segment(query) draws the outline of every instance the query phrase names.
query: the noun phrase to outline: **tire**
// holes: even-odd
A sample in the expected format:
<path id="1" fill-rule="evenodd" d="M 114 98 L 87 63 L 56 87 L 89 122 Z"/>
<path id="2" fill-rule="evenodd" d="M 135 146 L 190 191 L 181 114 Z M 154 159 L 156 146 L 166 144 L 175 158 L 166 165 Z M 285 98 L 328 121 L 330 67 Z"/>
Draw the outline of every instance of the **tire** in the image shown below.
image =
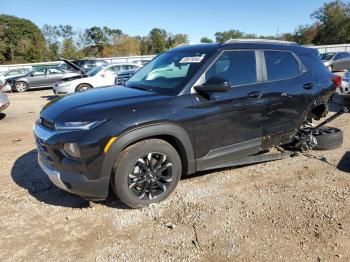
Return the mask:
<path id="1" fill-rule="evenodd" d="M 16 82 L 14 86 L 14 89 L 18 92 L 26 92 L 28 89 L 28 84 L 26 82 L 20 81 L 18 82 Z"/>
<path id="2" fill-rule="evenodd" d="M 75 90 L 75 92 L 83 92 L 88 90 L 92 88 L 92 86 L 88 84 L 81 84 L 77 86 Z"/>
<path id="3" fill-rule="evenodd" d="M 317 141 L 317 146 L 313 149 L 318 150 L 330 150 L 338 148 L 343 144 L 343 133 L 340 129 L 336 128 L 328 127 L 322 127 L 317 130 L 313 132 L 313 136 L 315 137 Z"/>
<path id="4" fill-rule="evenodd" d="M 157 139 L 149 139 L 133 144 L 122 151 L 119 155 L 114 165 L 111 182 L 114 193 L 123 203 L 132 208 L 142 208 L 154 203 L 158 203 L 165 199 L 173 192 L 181 177 L 182 169 L 182 165 L 180 157 L 175 148 L 163 140 Z M 149 171 L 150 168 L 157 170 L 156 172 Z"/>

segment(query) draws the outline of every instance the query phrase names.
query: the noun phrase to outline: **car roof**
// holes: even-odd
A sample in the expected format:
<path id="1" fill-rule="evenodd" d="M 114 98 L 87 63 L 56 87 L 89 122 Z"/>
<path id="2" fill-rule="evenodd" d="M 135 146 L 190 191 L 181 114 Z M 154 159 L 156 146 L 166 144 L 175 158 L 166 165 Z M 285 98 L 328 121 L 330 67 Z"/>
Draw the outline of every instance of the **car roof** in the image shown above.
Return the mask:
<path id="1" fill-rule="evenodd" d="M 223 43 L 187 44 L 183 44 L 176 47 L 168 51 L 208 51 L 208 52 L 217 50 L 236 49 L 273 49 L 288 50 L 292 50 L 311 49 L 308 47 L 304 47 L 294 42 L 282 41 L 277 40 L 259 39 L 232 39 Z"/>

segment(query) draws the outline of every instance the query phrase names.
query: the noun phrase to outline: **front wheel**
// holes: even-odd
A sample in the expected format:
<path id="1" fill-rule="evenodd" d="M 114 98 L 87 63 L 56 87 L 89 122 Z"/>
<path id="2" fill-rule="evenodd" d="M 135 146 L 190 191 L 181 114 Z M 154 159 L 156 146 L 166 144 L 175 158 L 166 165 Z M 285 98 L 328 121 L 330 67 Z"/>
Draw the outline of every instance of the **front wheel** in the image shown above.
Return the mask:
<path id="1" fill-rule="evenodd" d="M 86 84 L 82 84 L 78 86 L 75 91 L 78 92 L 83 92 L 88 90 L 92 88 L 90 85 Z"/>
<path id="2" fill-rule="evenodd" d="M 15 90 L 18 92 L 26 92 L 28 89 L 28 84 L 22 81 L 18 81 L 20 82 L 16 82 L 15 85 Z"/>
<path id="3" fill-rule="evenodd" d="M 112 187 L 117 197 L 125 204 L 133 208 L 140 208 L 145 207 L 152 203 L 157 203 L 167 198 L 173 192 L 181 177 L 182 169 L 182 165 L 181 160 L 175 148 L 165 141 L 158 139 L 149 139 L 133 144 L 121 152 L 116 162 L 113 170 Z"/>

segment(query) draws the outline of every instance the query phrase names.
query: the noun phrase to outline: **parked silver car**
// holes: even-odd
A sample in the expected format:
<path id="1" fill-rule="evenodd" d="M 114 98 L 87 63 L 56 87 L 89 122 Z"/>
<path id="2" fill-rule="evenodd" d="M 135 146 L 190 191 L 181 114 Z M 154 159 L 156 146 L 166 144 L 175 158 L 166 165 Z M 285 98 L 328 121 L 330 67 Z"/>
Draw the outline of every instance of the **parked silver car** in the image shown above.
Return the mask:
<path id="1" fill-rule="evenodd" d="M 328 52 L 326 53 L 322 53 L 319 55 L 321 60 L 324 64 L 331 72 L 336 71 L 341 71 L 350 68 L 350 53 L 346 52 Z"/>
<path id="2" fill-rule="evenodd" d="M 23 76 L 7 79 L 7 81 L 12 87 L 12 89 L 18 92 L 24 92 L 32 88 L 42 88 L 53 87 L 54 83 L 64 78 L 76 76 L 79 74 L 71 71 L 67 71 L 59 68 L 48 68 L 42 67 L 44 68 L 38 68 L 34 70 Z"/>
<path id="3" fill-rule="evenodd" d="M 3 93 L 2 88 L 4 87 L 5 83 L 5 81 L 3 77 L 0 77 L 0 113 L 6 109 L 9 105 L 10 103 L 8 98 L 7 95 Z"/>

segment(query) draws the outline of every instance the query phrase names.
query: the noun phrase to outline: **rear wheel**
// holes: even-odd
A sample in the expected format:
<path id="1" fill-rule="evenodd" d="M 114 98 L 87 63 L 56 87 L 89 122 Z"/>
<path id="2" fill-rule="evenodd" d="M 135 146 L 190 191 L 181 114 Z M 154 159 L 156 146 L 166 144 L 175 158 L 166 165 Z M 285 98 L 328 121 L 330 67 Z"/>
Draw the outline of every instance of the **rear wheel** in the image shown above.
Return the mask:
<path id="1" fill-rule="evenodd" d="M 331 127 L 322 127 L 318 129 L 317 129 L 312 132 L 312 135 L 316 138 L 317 142 L 317 146 L 313 149 L 318 150 L 329 150 L 339 148 L 343 143 L 343 133 L 340 129 Z"/>
<path id="2" fill-rule="evenodd" d="M 26 92 L 28 89 L 28 84 L 22 81 L 18 81 L 20 82 L 16 82 L 15 85 L 15 90 L 18 92 Z"/>
<path id="3" fill-rule="evenodd" d="M 115 164 L 113 171 L 112 187 L 117 197 L 125 204 L 133 208 L 140 208 L 145 207 L 152 203 L 157 203 L 167 198 L 173 191 L 181 178 L 182 166 L 180 158 L 176 150 L 168 143 L 159 139 L 149 139 L 133 144 L 121 152 Z"/>
<path id="4" fill-rule="evenodd" d="M 82 84 L 78 86 L 77 87 L 75 91 L 78 92 L 83 92 L 88 90 L 92 88 L 93 87 L 87 84 Z"/>

